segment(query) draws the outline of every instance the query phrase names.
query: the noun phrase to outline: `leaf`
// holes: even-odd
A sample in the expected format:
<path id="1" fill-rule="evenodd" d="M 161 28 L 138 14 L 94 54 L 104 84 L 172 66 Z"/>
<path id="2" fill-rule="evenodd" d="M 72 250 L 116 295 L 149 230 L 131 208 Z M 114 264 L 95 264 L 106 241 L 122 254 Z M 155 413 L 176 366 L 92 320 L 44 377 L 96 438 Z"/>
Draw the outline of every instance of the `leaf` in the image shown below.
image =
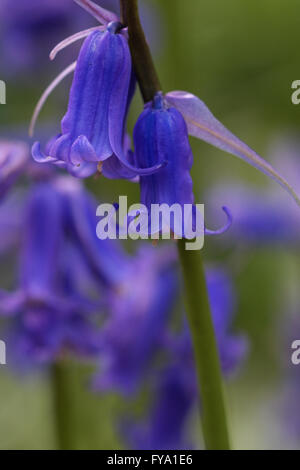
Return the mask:
<path id="1" fill-rule="evenodd" d="M 266 161 L 233 134 L 219 121 L 214 116 L 202 100 L 194 95 L 183 91 L 174 91 L 165 95 L 167 102 L 181 112 L 186 122 L 189 134 L 202 140 L 224 151 L 232 154 L 242 159 L 274 180 L 282 186 L 294 199 L 300 207 L 300 200 L 295 191 L 283 176 L 282 176 Z"/>

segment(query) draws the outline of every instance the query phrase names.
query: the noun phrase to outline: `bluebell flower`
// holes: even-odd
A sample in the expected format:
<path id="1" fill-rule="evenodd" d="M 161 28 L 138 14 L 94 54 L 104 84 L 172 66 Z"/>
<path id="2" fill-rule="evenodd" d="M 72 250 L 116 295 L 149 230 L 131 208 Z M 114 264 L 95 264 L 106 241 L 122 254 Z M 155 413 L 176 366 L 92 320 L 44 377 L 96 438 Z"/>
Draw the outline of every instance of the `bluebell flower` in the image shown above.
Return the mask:
<path id="1" fill-rule="evenodd" d="M 233 154 L 243 159 L 275 180 L 286 189 L 299 204 L 298 196 L 283 176 L 264 160 L 223 126 L 212 114 L 202 101 L 189 93 L 181 92 L 171 92 L 164 96 L 158 92 L 152 102 L 146 104 L 144 112 L 139 117 L 134 130 L 134 157 L 137 166 L 143 168 L 165 163 L 164 167 L 154 174 L 140 176 L 141 198 L 141 203 L 146 206 L 149 215 L 154 204 L 158 205 L 166 204 L 170 207 L 176 204 L 182 208 L 186 205 L 193 205 L 192 226 L 194 230 L 197 211 L 194 205 L 193 187 L 190 172 L 193 162 L 193 157 L 187 134 L 195 136 L 225 151 Z M 179 236 L 186 235 L 183 228 L 173 221 L 170 228 Z M 215 233 L 225 232 L 230 225 L 231 219 L 225 206 L 223 207 L 229 219 L 225 227 Z M 162 232 L 162 222 L 158 229 Z M 204 230 L 208 234 L 212 231 Z"/>
<path id="2" fill-rule="evenodd" d="M 47 363 L 53 360 L 66 350 L 70 350 L 85 355 L 95 354 L 97 350 L 97 330 L 93 325 L 92 314 L 96 309 L 96 303 L 82 296 L 79 292 L 78 286 L 71 282 L 70 269 L 63 261 L 62 252 L 65 253 L 68 246 L 64 238 L 64 228 L 62 208 L 62 201 L 59 194 L 50 183 L 38 183 L 31 190 L 27 200 L 22 235 L 20 243 L 21 250 L 19 262 L 19 287 L 13 294 L 1 290 L 1 312 L 5 316 L 14 320 L 8 324 L 8 347 L 12 347 L 11 354 L 20 365 L 25 366 Z M 80 269 L 80 265 L 76 264 L 76 269 Z"/>
<path id="3" fill-rule="evenodd" d="M 235 182 L 214 186 L 207 194 L 207 212 L 211 212 L 216 220 L 218 220 L 218 215 L 214 213 L 213 207 L 221 201 L 230 207 L 233 218 L 233 223 L 230 232 L 230 236 L 224 237 L 223 242 L 228 244 L 253 245 L 263 245 L 291 243 L 298 244 L 300 235 L 300 221 L 298 215 L 298 208 L 280 193 L 273 191 L 270 187 L 260 188 L 252 187 L 246 184 L 241 185 Z"/>
<path id="4" fill-rule="evenodd" d="M 113 173 L 124 178 L 130 170 L 129 179 L 138 174 L 148 174 L 159 169 L 163 165 L 156 165 L 151 168 L 139 169 L 131 165 L 127 154 L 125 129 L 126 117 L 135 86 L 135 79 L 133 74 L 131 57 L 128 43 L 127 32 L 118 21 L 113 21 L 102 27 L 92 28 L 82 47 L 76 64 L 67 69 L 68 73 L 76 69 L 69 99 L 68 110 L 61 123 L 61 134 L 51 141 L 46 154 L 42 152 L 38 141 L 33 145 L 32 152 L 33 158 L 40 163 L 53 163 L 62 168 L 66 168 L 72 175 L 83 178 L 95 173 L 104 166 L 104 172 Z M 92 12 L 100 10 L 100 19 L 103 9 L 89 1 L 80 2 L 83 6 Z M 80 33 L 76 38 L 85 36 L 87 32 Z M 43 98 L 37 108 L 38 113 L 43 102 Z M 108 13 L 108 19 L 116 16 Z"/>
<path id="5" fill-rule="evenodd" d="M 292 197 L 300 206 L 300 200 L 297 193 L 282 175 L 282 174 L 275 170 L 271 164 L 266 161 L 247 145 L 238 138 L 231 132 L 219 121 L 215 117 L 203 101 L 194 95 L 184 91 L 174 91 L 166 94 L 165 98 L 169 106 L 175 107 L 182 115 L 186 123 L 189 135 L 196 137 L 216 147 L 241 159 L 268 176 L 282 186 Z"/>
<path id="6" fill-rule="evenodd" d="M 160 205 L 165 204 L 169 207 L 180 207 L 180 219 L 175 215 L 173 220 L 167 222 L 174 233 L 180 237 L 184 236 L 191 237 L 189 233 L 199 236 L 203 234 L 202 224 L 196 223 L 197 219 L 201 220 L 202 216 L 194 205 L 193 184 L 190 172 L 193 164 L 193 156 L 191 147 L 189 142 L 187 126 L 181 113 L 174 106 L 169 106 L 162 93 L 158 93 L 152 102 L 147 104 L 144 111 L 139 117 L 134 129 L 134 156 L 137 166 L 141 168 L 153 167 L 160 164 L 165 166 L 154 174 L 144 176 L 140 176 L 141 202 L 147 209 L 149 216 L 148 226 L 159 232 L 164 232 L 166 221 L 162 220 L 158 224 L 151 219 L 153 205 Z M 191 208 L 190 219 L 190 227 L 187 229 L 187 222 L 182 215 L 186 206 Z M 222 233 L 227 230 L 231 224 L 230 215 L 225 207 L 224 209 L 227 215 L 228 221 L 224 228 L 213 233 Z M 206 234 L 213 232 L 205 229 Z M 154 223 L 157 227 L 153 228 Z"/>

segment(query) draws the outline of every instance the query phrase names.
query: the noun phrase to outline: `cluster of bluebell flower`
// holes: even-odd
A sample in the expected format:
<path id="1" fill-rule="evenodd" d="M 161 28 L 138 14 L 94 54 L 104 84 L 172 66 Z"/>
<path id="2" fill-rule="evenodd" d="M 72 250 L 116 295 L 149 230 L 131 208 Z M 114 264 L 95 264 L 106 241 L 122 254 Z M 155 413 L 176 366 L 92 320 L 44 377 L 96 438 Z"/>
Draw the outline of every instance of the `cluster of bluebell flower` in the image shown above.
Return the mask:
<path id="1" fill-rule="evenodd" d="M 153 389 L 153 412 L 139 425 L 127 416 L 126 437 L 130 446 L 137 448 L 183 448 L 188 445 L 186 426 L 190 412 L 198 402 L 191 342 L 186 325 L 177 332 L 173 331 L 174 309 L 178 290 L 179 278 L 176 267 L 176 253 L 173 246 L 157 248 L 141 245 L 134 255 L 127 254 L 118 240 L 99 240 L 96 235 L 96 203 L 78 179 L 62 175 L 50 165 L 40 166 L 30 160 L 27 143 L 2 141 L 0 146 L 3 174 L 7 175 L 1 182 L 0 227 L 7 238 L 1 239 L 0 256 L 17 252 L 17 272 L 10 288 L 0 291 L 1 316 L 5 319 L 3 334 L 7 342 L 9 356 L 19 370 L 23 370 L 48 366 L 69 354 L 99 363 L 99 371 L 92 380 L 92 388 L 100 392 L 113 390 L 129 397 L 136 397 L 144 383 L 150 379 Z M 233 294 L 227 278 L 222 272 L 214 270 L 209 273 L 208 279 L 216 330 L 224 373 L 232 372 L 244 357 L 246 348 L 245 339 L 230 333 L 233 309 Z M 31 186 L 19 184 L 13 193 L 8 190 L 8 183 L 26 177 Z M 158 368 L 156 359 L 162 355 L 165 359 Z M 172 420 L 176 421 L 176 426 L 169 432 Z"/>
<path id="2" fill-rule="evenodd" d="M 61 123 L 61 133 L 49 141 L 44 154 L 38 141 L 33 145 L 32 152 L 33 157 L 37 162 L 52 163 L 67 170 L 73 175 L 84 178 L 98 172 L 110 178 L 140 179 L 141 199 L 146 206 L 152 204 L 193 204 L 194 200 L 190 171 L 193 161 L 192 153 L 188 138 L 190 134 L 243 159 L 278 182 L 299 202 L 298 196 L 287 182 L 275 169 L 229 131 L 217 120 L 202 101 L 194 95 L 185 92 L 157 93 L 151 102 L 146 103 L 144 112 L 139 117 L 133 132 L 134 142 L 134 152 L 130 148 L 130 143 L 126 131 L 126 120 L 135 87 L 135 78 L 128 41 L 128 31 L 121 23 L 117 16 L 89 0 L 75 0 L 102 24 L 97 27 L 75 34 L 58 45 L 51 54 L 52 59 L 62 49 L 78 40 L 86 37 L 77 60 L 51 84 L 39 102 L 33 117 L 31 128 L 32 133 L 39 112 L 45 101 L 57 84 L 69 73 L 75 72 L 67 112 Z"/>

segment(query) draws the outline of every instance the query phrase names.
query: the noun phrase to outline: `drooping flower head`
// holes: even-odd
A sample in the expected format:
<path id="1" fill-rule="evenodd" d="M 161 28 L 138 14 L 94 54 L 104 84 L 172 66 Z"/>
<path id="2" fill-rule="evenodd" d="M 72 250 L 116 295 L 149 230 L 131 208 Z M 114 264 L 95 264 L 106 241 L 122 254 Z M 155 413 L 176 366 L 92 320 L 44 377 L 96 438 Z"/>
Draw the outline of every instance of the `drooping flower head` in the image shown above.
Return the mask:
<path id="1" fill-rule="evenodd" d="M 1 313 L 8 319 L 7 330 L 7 343 L 13 357 L 18 366 L 27 367 L 51 362 L 66 350 L 78 353 L 84 356 L 94 355 L 97 351 L 98 336 L 97 329 L 93 323 L 93 314 L 99 312 L 100 306 L 97 300 L 89 297 L 82 287 L 81 277 L 84 263 L 79 255 L 76 245 L 68 235 L 68 219 L 65 215 L 65 202 L 62 193 L 57 189 L 55 180 L 36 183 L 25 197 L 24 212 L 22 232 L 18 239 L 19 249 L 19 276 L 18 287 L 12 292 L 1 291 Z"/>
<path id="2" fill-rule="evenodd" d="M 204 230 L 201 225 L 196 229 L 197 209 L 194 205 L 193 184 L 190 172 L 193 162 L 193 155 L 189 141 L 186 123 L 181 113 L 174 106 L 169 106 L 162 93 L 157 93 L 153 101 L 147 104 L 144 111 L 139 117 L 134 130 L 135 164 L 140 168 L 152 167 L 165 164 L 160 170 L 153 174 L 140 177 L 141 203 L 146 206 L 149 216 L 149 226 L 151 223 L 154 231 L 151 208 L 155 205 L 166 205 L 174 208 L 174 219 L 170 221 L 171 229 L 176 235 L 190 237 L 195 235 L 200 236 Z M 190 206 L 190 225 L 182 216 L 183 210 Z M 166 221 L 162 220 L 155 223 L 158 232 L 162 232 Z M 230 218 L 225 208 L 229 220 L 228 224 L 216 234 L 224 231 L 230 226 Z M 180 208 L 180 217 L 177 216 L 175 207 Z M 205 233 L 212 233 L 206 229 Z"/>
<path id="3" fill-rule="evenodd" d="M 300 382 L 299 367 L 300 349 L 299 334 L 300 330 L 299 313 L 299 298 L 295 297 L 291 302 L 288 302 L 288 318 L 287 315 L 287 302 L 281 305 L 284 310 L 284 316 L 278 326 L 280 330 L 280 336 L 281 344 L 280 352 L 283 351 L 278 358 L 281 365 L 282 381 L 283 386 L 281 388 L 276 411 L 286 435 L 291 443 L 291 446 L 298 443 L 300 435 L 300 413 L 299 404 Z M 295 292 L 298 292 L 298 278 L 296 278 L 294 284 Z"/>
<path id="4" fill-rule="evenodd" d="M 124 166 L 127 173 L 118 171 L 117 176 L 127 177 L 128 170 L 135 170 L 129 177 L 142 173 L 147 174 L 159 168 L 163 165 L 157 165 L 153 168 L 139 170 L 131 166 L 127 154 L 125 130 L 126 115 L 134 91 L 135 81 L 132 69 L 132 63 L 128 43 L 127 32 L 119 21 L 112 21 L 103 27 L 92 28 L 81 49 L 77 63 L 67 71 L 75 69 L 75 73 L 69 99 L 68 110 L 61 123 L 61 134 L 51 141 L 45 154 L 41 151 L 39 143 L 35 143 L 32 150 L 33 158 L 39 162 L 51 162 L 69 171 L 72 175 L 83 178 L 93 174 L 104 165 L 103 171 L 111 172 L 114 165 Z M 100 19 L 102 14 L 102 9 L 90 1 L 79 2 L 91 12 L 100 10 Z M 104 22 L 116 16 L 111 13 L 104 13 Z M 77 39 L 86 36 L 87 32 L 77 34 Z M 70 38 L 69 43 L 74 40 Z"/>
<path id="5" fill-rule="evenodd" d="M 68 110 L 62 121 L 62 134 L 53 142 L 48 152 L 52 159 L 67 168 L 70 173 L 83 177 L 88 176 L 96 172 L 98 163 L 104 161 L 115 153 L 122 158 L 123 152 L 123 130 L 128 94 L 131 72 L 131 63 L 127 39 L 121 34 L 116 33 L 116 25 L 105 32 L 95 31 L 85 41 L 79 56 L 70 95 Z M 33 155 L 36 159 L 39 154 L 35 150 L 37 146 L 33 149 Z"/>
<path id="6" fill-rule="evenodd" d="M 45 58 L 45 49 L 50 48 L 57 37 L 63 37 L 67 34 L 71 34 L 73 25 L 82 26 L 83 20 L 78 11 L 74 11 L 72 0 L 19 0 L 15 2 L 8 0 L 2 0 L 0 5 L 1 43 L 1 56 L 6 65 L 5 72 L 14 75 L 19 74 L 21 70 L 23 79 L 24 74 L 34 76 L 32 72 L 36 67 L 40 67 L 47 64 Z"/>

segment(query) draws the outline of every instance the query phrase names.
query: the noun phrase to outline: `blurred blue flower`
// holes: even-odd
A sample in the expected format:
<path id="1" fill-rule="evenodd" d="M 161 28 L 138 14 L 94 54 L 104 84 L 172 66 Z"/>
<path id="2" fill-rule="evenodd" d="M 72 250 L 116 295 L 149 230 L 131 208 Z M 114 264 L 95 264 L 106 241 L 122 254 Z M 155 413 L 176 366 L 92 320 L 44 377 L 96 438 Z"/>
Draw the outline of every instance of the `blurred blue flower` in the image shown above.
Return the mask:
<path id="1" fill-rule="evenodd" d="M 166 248 L 161 249 L 143 246 L 136 254 L 129 265 L 125 277 L 111 294 L 109 301 L 109 315 L 101 330 L 101 353 L 100 357 L 101 365 L 100 372 L 94 380 L 94 387 L 99 391 L 116 390 L 124 394 L 129 395 L 137 392 L 143 379 L 151 368 L 151 364 L 161 347 L 172 310 L 176 296 L 176 289 L 178 284 L 174 266 L 176 255 L 172 249 Z"/>
<path id="2" fill-rule="evenodd" d="M 16 76 L 21 72 L 24 80 L 24 74 L 33 77 L 37 66 L 41 67 L 41 73 L 48 62 L 47 51 L 50 51 L 53 46 L 57 41 L 70 34 L 75 30 L 81 29 L 85 22 L 85 15 L 79 8 L 74 8 L 74 4 L 73 0 L 19 0 L 15 2 L 8 0 L 1 0 L 0 7 L 0 21 L 1 55 L 2 59 L 5 64 L 5 73 Z"/>
<path id="3" fill-rule="evenodd" d="M 9 188 L 15 183 L 17 179 L 24 171 L 29 161 L 29 148 L 25 142 L 19 141 L 12 141 L 0 139 L 0 199 L 4 196 Z"/>
<path id="4" fill-rule="evenodd" d="M 168 363 L 156 375 L 151 377 L 150 385 L 153 398 L 148 416 L 140 423 L 126 423 L 125 431 L 133 449 L 186 449 L 193 447 L 193 442 L 189 436 L 189 418 L 193 409 L 197 406 L 198 396 L 196 374 L 193 356 L 192 344 L 187 324 L 180 334 L 168 333 L 169 337 L 166 342 L 168 354 Z M 209 270 L 207 277 L 210 300 L 223 373 L 226 377 L 234 372 L 244 359 L 247 351 L 247 341 L 243 336 L 231 333 L 233 318 L 234 296 L 231 283 L 227 275 L 222 270 Z"/>
<path id="5" fill-rule="evenodd" d="M 24 203 L 24 192 L 21 190 L 17 190 L 7 195 L 5 199 L 0 202 L 0 231 L 1 235 L 0 240 L 0 256 L 7 256 L 12 254 L 17 246 L 18 246 L 23 225 Z"/>
<path id="6" fill-rule="evenodd" d="M 66 250 L 67 244 L 63 245 L 64 239 L 64 225 L 60 194 L 48 183 L 36 183 L 29 193 L 25 208 L 20 246 L 19 273 L 19 288 L 13 293 L 1 291 L 1 313 L 8 317 L 13 317 L 13 322 L 9 324 L 8 343 L 12 349 L 12 354 L 17 362 L 24 366 L 52 361 L 67 349 L 75 350 L 81 354 L 94 354 L 97 350 L 97 330 L 89 324 L 91 315 L 95 310 L 96 304 L 80 296 L 79 291 L 71 280 L 67 267 L 63 263 L 61 252 Z M 81 269 L 78 264 L 71 269 Z"/>
<path id="7" fill-rule="evenodd" d="M 70 95 L 68 111 L 62 121 L 62 135 L 52 142 L 47 155 L 42 155 L 37 144 L 33 146 L 33 156 L 38 161 L 53 161 L 67 168 L 73 175 L 83 177 L 89 176 L 97 171 L 97 165 L 108 158 L 114 153 L 122 159 L 123 153 L 123 142 L 124 124 L 131 73 L 131 60 L 126 38 L 114 30 L 105 32 L 95 31 L 85 40 L 79 56 Z"/>
<path id="8" fill-rule="evenodd" d="M 57 42 L 79 30 L 83 30 L 90 20 L 88 15 L 74 4 L 74 0 L 20 0 L 13 2 L 9 0 L 0 0 L 0 46 L 1 55 L 5 68 L 2 72 L 15 78 L 19 77 L 21 71 L 23 81 L 27 76 L 31 80 L 36 79 L 36 70 L 39 66 L 39 76 L 50 68 L 50 63 L 47 55 Z M 156 11 L 154 5 L 148 5 L 144 0 L 141 4 L 141 11 L 147 35 L 155 49 L 161 48 L 162 40 L 160 17 Z M 101 0 L 101 6 L 119 13 L 119 0 Z"/>

